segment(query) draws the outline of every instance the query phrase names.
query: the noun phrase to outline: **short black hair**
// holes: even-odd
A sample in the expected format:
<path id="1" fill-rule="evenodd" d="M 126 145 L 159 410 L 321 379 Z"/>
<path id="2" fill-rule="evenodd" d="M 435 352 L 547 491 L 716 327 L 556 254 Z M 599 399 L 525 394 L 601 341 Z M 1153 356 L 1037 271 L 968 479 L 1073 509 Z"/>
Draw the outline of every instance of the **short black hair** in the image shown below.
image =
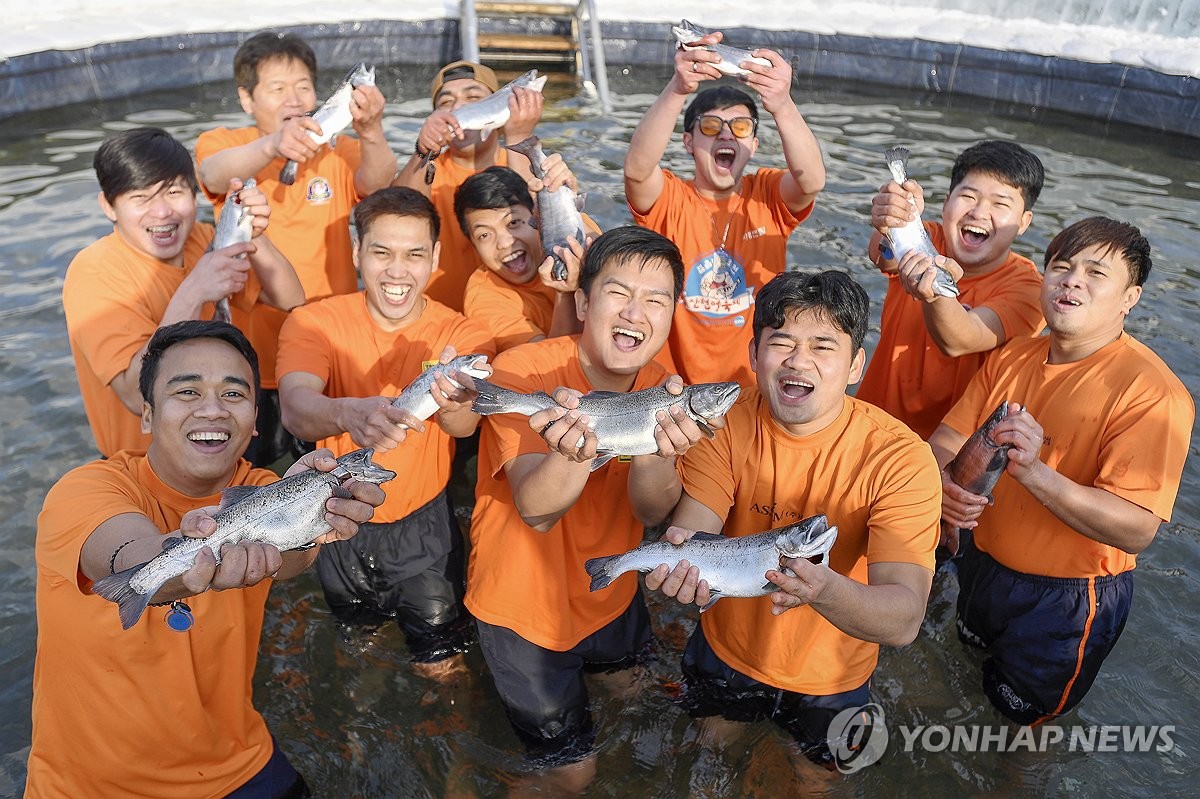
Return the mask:
<path id="1" fill-rule="evenodd" d="M 635 262 L 642 266 L 653 260 L 661 259 L 667 262 L 672 272 L 674 291 L 673 298 L 677 300 L 683 290 L 684 268 L 681 254 L 677 246 L 659 233 L 637 226 L 630 225 L 611 229 L 595 239 L 585 252 L 579 279 L 579 289 L 588 295 L 595 279 L 605 265 L 612 261 L 619 262 Z"/>
<path id="2" fill-rule="evenodd" d="M 468 212 L 478 210 L 501 210 L 510 208 L 515 205 L 522 205 L 533 214 L 534 202 L 525 179 L 510 168 L 502 166 L 492 166 L 467 178 L 457 189 L 454 196 L 454 210 L 460 229 L 470 239 L 466 218 Z"/>
<path id="3" fill-rule="evenodd" d="M 794 311 L 814 310 L 828 318 L 840 331 L 849 334 L 854 352 L 862 347 L 867 330 L 869 311 L 869 298 L 862 286 L 844 272 L 829 270 L 820 272 L 786 272 L 778 274 L 762 287 L 755 300 L 753 323 L 753 336 L 757 345 L 763 330 L 783 328 L 788 314 Z"/>
<path id="4" fill-rule="evenodd" d="M 683 131 L 691 131 L 695 122 L 699 116 L 713 110 L 718 110 L 732 107 L 738 105 L 745 105 L 749 110 L 751 117 L 754 121 L 756 131 L 759 118 L 757 104 L 752 96 L 743 90 L 727 85 L 720 85 L 704 90 L 698 93 L 685 111 L 683 123 Z"/>
<path id="5" fill-rule="evenodd" d="M 1069 260 L 1085 249 L 1097 245 L 1103 247 L 1106 253 L 1115 253 L 1124 258 L 1129 267 L 1129 285 L 1143 286 L 1151 270 L 1151 245 L 1137 226 L 1102 216 L 1093 216 L 1079 221 L 1064 229 L 1054 237 L 1047 247 L 1043 266 L 1048 267 L 1052 261 Z"/>
<path id="6" fill-rule="evenodd" d="M 986 140 L 973 145 L 962 152 L 956 159 L 952 167 L 949 192 L 953 191 L 971 172 L 981 172 L 1020 190 L 1026 210 L 1031 210 L 1036 202 L 1043 187 L 1045 174 L 1043 165 L 1038 157 L 1023 147 L 1012 142 L 997 140 Z"/>
<path id="7" fill-rule="evenodd" d="M 95 153 L 93 164 L 101 190 L 106 200 L 112 205 L 120 195 L 130 191 L 145 189 L 160 183 L 170 183 L 179 178 L 184 178 L 194 193 L 200 190 L 192 157 L 186 148 L 163 129 L 151 127 L 139 127 L 118 133 L 105 139 Z"/>
<path id="8" fill-rule="evenodd" d="M 440 220 L 437 210 L 427 197 L 416 190 L 406 187 L 387 187 L 376 191 L 358 203 L 351 214 L 360 243 L 372 222 L 382 216 L 390 216 L 413 217 L 427 220 L 430 227 L 432 241 L 437 242 L 440 231 Z"/>
<path id="9" fill-rule="evenodd" d="M 315 53 L 305 40 L 296 34 L 265 31 L 252 36 L 240 45 L 234 57 L 234 76 L 237 85 L 252 94 L 258 82 L 258 66 L 263 61 L 278 58 L 299 61 L 307 68 L 313 80 L 316 81 L 317 65 Z"/>
<path id="10" fill-rule="evenodd" d="M 228 343 L 240 353 L 250 365 L 253 376 L 254 400 L 257 408 L 260 394 L 260 368 L 257 354 L 250 342 L 240 330 L 229 323 L 212 320 L 186 320 L 158 328 L 149 341 L 143 358 L 139 379 L 139 391 L 149 407 L 154 408 L 153 389 L 161 359 L 166 351 L 175 345 L 197 339 L 215 339 Z"/>

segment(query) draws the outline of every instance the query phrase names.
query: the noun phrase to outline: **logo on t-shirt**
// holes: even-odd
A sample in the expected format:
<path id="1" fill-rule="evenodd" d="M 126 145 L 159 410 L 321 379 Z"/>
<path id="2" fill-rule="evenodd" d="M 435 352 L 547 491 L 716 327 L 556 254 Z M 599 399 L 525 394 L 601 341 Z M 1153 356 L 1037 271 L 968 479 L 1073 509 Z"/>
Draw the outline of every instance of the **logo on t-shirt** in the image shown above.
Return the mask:
<path id="1" fill-rule="evenodd" d="M 317 176 L 309 181 L 306 193 L 306 200 L 313 204 L 323 204 L 329 202 L 332 197 L 332 190 L 328 181 L 323 177 Z"/>
<path id="2" fill-rule="evenodd" d="M 729 253 L 723 249 L 719 249 L 704 256 L 693 264 L 688 273 L 684 290 L 684 303 L 689 311 L 710 318 L 721 318 L 741 314 L 748 310 L 753 301 L 753 289 L 746 284 L 744 267 Z M 735 325 L 745 325 L 745 319 L 740 317 L 733 321 Z"/>

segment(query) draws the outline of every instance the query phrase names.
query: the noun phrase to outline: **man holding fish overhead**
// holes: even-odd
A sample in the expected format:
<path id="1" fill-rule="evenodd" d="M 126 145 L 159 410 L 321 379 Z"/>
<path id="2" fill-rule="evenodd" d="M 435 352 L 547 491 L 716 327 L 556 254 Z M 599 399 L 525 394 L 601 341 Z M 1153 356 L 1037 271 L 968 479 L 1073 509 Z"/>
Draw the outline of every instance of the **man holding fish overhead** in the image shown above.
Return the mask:
<path id="1" fill-rule="evenodd" d="M 374 70 L 360 64 L 318 111 L 317 59 L 310 46 L 297 34 L 268 31 L 253 35 L 240 45 L 234 57 L 234 76 L 242 109 L 254 119 L 250 126 L 233 129 L 221 127 L 201 134 L 195 145 L 200 183 L 219 214 L 227 200 L 226 187 L 230 177 L 254 178 L 273 204 L 273 238 L 295 267 L 308 301 L 355 292 L 357 285 L 351 254 L 349 215 L 356 201 L 389 184 L 397 169 L 396 159 L 384 136 L 382 120 L 385 99 L 374 83 Z M 291 448 L 279 422 L 276 364 L 279 331 L 287 315 L 268 309 L 255 312 L 249 335 L 262 361 L 263 383 L 260 424 L 264 429 L 254 448 L 265 451 L 262 459 L 269 464 Z M 345 134 L 342 128 L 352 126 L 357 138 Z M 281 180 L 286 170 L 291 173 L 292 181 Z"/>
<path id="2" fill-rule="evenodd" d="M 26 797 L 139 796 L 214 796 L 307 797 L 305 782 L 276 747 L 262 717 L 252 706 L 251 685 L 271 580 L 293 577 L 311 564 L 319 549 L 281 552 L 272 544 L 243 542 L 224 547 L 219 566 L 207 546 L 200 549 L 191 568 L 164 584 L 151 598 L 155 605 L 174 603 L 170 610 L 154 606 L 125 631 L 116 605 L 91 592 L 95 583 L 162 556 L 166 542 L 209 537 L 219 530 L 212 514 L 223 490 L 276 485 L 276 474 L 251 467 L 242 457 L 254 431 L 258 377 L 256 354 L 245 337 L 230 324 L 189 320 L 160 328 L 148 343 L 140 377 L 143 425 L 153 436 L 147 453 L 124 452 L 71 470 L 50 490 L 39 518 L 36 544 L 38 648 L 33 680 L 33 732 Z M 317 507 L 297 505 L 294 512 L 322 542 L 352 537 L 385 497 L 377 484 L 339 477 L 339 490 Z M 345 472 L 326 450 L 307 455 L 288 472 L 301 478 L 315 468 L 337 477 Z"/>
<path id="3" fill-rule="evenodd" d="M 1123 629 L 1129 613 L 1136 555 L 1151 544 L 1162 522 L 1169 521 L 1188 451 L 1195 410 L 1189 391 L 1154 352 L 1124 331 L 1124 321 L 1139 300 L 1151 266 L 1150 245 L 1137 227 L 1104 217 L 1091 217 L 1067 227 L 1047 245 L 1041 305 L 1050 335 L 1013 341 L 989 355 L 963 395 L 929 441 L 940 464 L 947 464 L 1000 403 L 1008 404 L 1005 418 L 989 420 L 992 443 L 1008 448 L 1006 467 L 990 498 L 968 492 L 944 474 L 943 517 L 952 529 L 974 529 L 959 559 L 958 631 L 963 642 L 984 648 L 983 687 L 993 705 L 1017 724 L 1037 724 L 1067 712 L 1083 699 Z"/>
<path id="4" fill-rule="evenodd" d="M 674 61 L 674 74 L 634 131 L 624 165 L 625 194 L 636 223 L 670 237 L 680 248 L 687 269 L 684 292 L 664 357 L 689 383 L 732 380 L 749 384 L 753 378 L 746 358 L 755 292 L 775 275 L 786 270 L 786 246 L 789 235 L 811 213 L 816 196 L 826 185 L 821 149 L 791 96 L 792 69 L 782 55 L 763 48 L 741 53 L 742 62 L 731 66 L 725 53 L 713 50 L 723 39 L 720 32 L 680 37 Z M 683 146 L 696 165 L 694 179 L 685 181 L 660 165 L 686 99 L 703 84 L 724 74 L 740 74 L 739 81 L 758 92 L 765 110 L 773 116 L 781 142 L 786 169 L 761 168 L 751 175 L 744 174 L 759 145 L 757 104 L 748 93 L 724 84 L 698 93 L 684 113 Z"/>
<path id="5" fill-rule="evenodd" d="M 112 135 L 99 146 L 92 161 L 100 187 L 99 206 L 113 225 L 112 232 L 80 251 L 68 266 L 62 288 L 63 308 L 83 404 L 100 455 L 110 458 L 122 450 L 144 451 L 151 442 L 139 419 L 142 406 L 138 383 L 144 349 L 157 327 L 182 320 L 210 318 L 221 299 L 230 300 L 232 318 L 240 328 L 249 329 L 251 314 L 264 303 L 285 311 L 303 302 L 303 290 L 291 265 L 264 234 L 273 211 L 262 191 L 233 180 L 226 186 L 238 193 L 249 222 L 248 239 L 213 250 L 215 228 L 197 220 L 197 187 L 194 163 L 186 148 L 161 128 L 135 128 Z"/>
<path id="6" fill-rule="evenodd" d="M 583 564 L 590 558 L 633 547 L 642 537 L 643 525 L 631 510 L 629 497 L 673 479 L 675 458 L 704 434 L 679 403 L 650 413 L 647 454 L 613 459 L 594 470 L 599 442 L 587 416 L 551 402 L 526 418 L 503 411 L 486 419 L 482 427 L 466 603 L 477 619 L 481 647 L 510 720 L 547 789 L 582 790 L 595 771 L 594 732 L 583 674 L 621 670 L 636 665 L 650 639 L 649 617 L 634 578 L 620 579 L 609 592 L 591 594 Z M 592 399 L 619 404 L 631 392 L 660 386 L 668 375 L 653 359 L 666 340 L 683 274 L 678 249 L 664 237 L 638 227 L 621 227 L 601 235 L 586 252 L 576 300 L 583 333 L 522 344 L 497 357 L 492 381 L 515 394 L 567 400 L 567 388 L 594 392 Z"/>
<path id="7" fill-rule="evenodd" d="M 417 671 L 432 677 L 447 677 L 463 667 L 461 654 L 471 640 L 469 618 L 462 606 L 464 557 L 462 537 L 446 490 L 457 438 L 472 436 L 480 420 L 471 411 L 470 377 L 490 375 L 486 359 L 496 352 L 490 336 L 481 325 L 427 297 L 424 291 L 439 262 L 438 217 L 430 199 L 410 188 L 386 187 L 357 204 L 352 215 L 359 240 L 353 254 L 365 289 L 310 304 L 286 321 L 280 336 L 279 377 L 284 426 L 301 439 L 317 441 L 339 456 L 364 446 L 376 448 L 378 463 L 402 475 L 406 489 L 392 491 L 371 525 L 365 525 L 356 539 L 324 548 L 316 569 L 329 606 L 342 621 L 379 624 L 393 618 L 402 630 Z M 453 367 L 447 365 L 457 355 L 470 356 Z M 426 431 L 419 422 L 436 414 Z"/>
<path id="8" fill-rule="evenodd" d="M 488 67 L 469 61 L 456 61 L 441 68 L 434 77 L 430 91 L 434 110 L 421 126 L 412 155 L 396 177 L 393 185 L 411 187 L 429 195 L 443 220 L 454 220 L 454 192 L 468 177 L 490 167 L 512 165 L 528 177 L 528 161 L 521 155 L 513 157 L 501 144 L 501 135 L 511 144 L 531 136 L 542 112 L 543 98 L 541 91 L 546 79 L 533 70 L 501 88 L 494 72 Z M 455 310 L 462 311 L 465 285 L 478 264 L 471 241 L 453 224 L 442 225 L 440 267 L 430 284 L 428 296 Z"/>
<path id="9" fill-rule="evenodd" d="M 903 647 L 915 638 L 923 618 L 932 579 L 941 493 L 937 466 L 926 444 L 884 411 L 845 395 L 862 374 L 869 304 L 865 291 L 846 274 L 830 271 L 813 274 L 788 272 L 764 285 L 756 303 L 750 359 L 757 387 L 745 389 L 716 439 L 697 443 L 683 458 L 674 484 L 634 506 L 640 516 L 654 523 L 669 514 L 672 526 L 663 537 L 682 553 L 665 559 L 646 577 L 646 586 L 705 609 L 683 656 L 687 706 L 708 731 L 728 741 L 741 727 L 726 723 L 770 719 L 790 734 L 806 759 L 832 770 L 835 765 L 825 733 L 839 711 L 866 704 L 880 644 Z M 685 543 L 697 531 L 722 534 L 738 541 L 772 529 L 782 536 L 771 566 L 758 576 L 763 590 L 747 593 L 744 577 L 730 576 L 720 558 L 706 552 L 696 560 L 715 565 L 710 575 L 685 558 L 700 548 Z M 740 587 L 731 592 L 724 583 L 732 579 Z"/>
<path id="10" fill-rule="evenodd" d="M 883 186 L 872 202 L 869 256 L 889 279 L 882 314 L 880 339 L 855 396 L 882 407 L 927 440 L 981 365 L 987 353 L 1011 339 L 1035 334 L 1043 322 L 1037 299 L 1042 279 L 1032 261 L 1011 251 L 1014 239 L 1028 228 L 1044 179 L 1043 165 L 1033 153 L 1010 141 L 983 141 L 964 150 L 954 162 L 940 223 L 921 221 L 924 204 L 921 187 L 903 171 L 907 149 L 891 148 L 887 157 L 894 179 Z"/>

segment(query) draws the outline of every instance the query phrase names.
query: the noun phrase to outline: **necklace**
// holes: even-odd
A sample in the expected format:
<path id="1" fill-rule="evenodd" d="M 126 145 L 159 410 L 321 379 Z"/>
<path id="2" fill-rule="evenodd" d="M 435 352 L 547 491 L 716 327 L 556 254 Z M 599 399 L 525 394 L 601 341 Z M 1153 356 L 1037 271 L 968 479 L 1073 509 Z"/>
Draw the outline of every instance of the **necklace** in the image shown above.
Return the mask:
<path id="1" fill-rule="evenodd" d="M 725 225 L 717 251 L 721 253 L 727 252 L 725 246 L 732 221 L 744 200 L 740 193 L 735 193 L 736 202 L 731 200 L 730 207 Z M 716 233 L 717 218 L 714 213 L 713 220 L 713 232 Z"/>

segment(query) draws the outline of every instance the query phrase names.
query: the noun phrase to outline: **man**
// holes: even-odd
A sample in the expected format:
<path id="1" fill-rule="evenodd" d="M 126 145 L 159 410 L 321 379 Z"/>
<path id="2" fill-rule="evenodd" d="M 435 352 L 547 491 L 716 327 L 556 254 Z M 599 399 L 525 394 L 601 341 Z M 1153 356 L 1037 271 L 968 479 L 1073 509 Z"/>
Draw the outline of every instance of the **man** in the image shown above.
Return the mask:
<path id="1" fill-rule="evenodd" d="M 464 314 L 488 328 L 499 352 L 527 342 L 579 332 L 574 295 L 578 282 L 578 266 L 585 242 L 571 242 L 560 254 L 568 265 L 567 279 L 556 281 L 551 277 L 552 260 L 544 254 L 536 219 L 533 195 L 526 179 L 508 167 L 495 166 L 469 177 L 455 192 L 455 214 L 460 227 L 472 243 L 481 268 L 471 274 L 464 295 Z M 550 156 L 566 175 L 571 176 L 557 154 Z"/>
<path id="2" fill-rule="evenodd" d="M 991 355 L 929 442 L 943 468 L 1001 401 L 1017 403 L 991 433 L 995 444 L 1009 446 L 1007 467 L 993 493 L 994 500 L 970 494 L 943 476 L 943 517 L 951 527 L 974 530 L 959 560 L 958 630 L 963 641 L 987 650 L 983 671 L 984 691 L 995 707 L 1018 724 L 1037 724 L 1067 712 L 1082 700 L 1121 633 L 1129 613 L 1136 555 L 1149 546 L 1162 522 L 1169 521 L 1188 451 L 1195 410 L 1187 389 L 1155 353 L 1124 331 L 1124 320 L 1139 300 L 1151 266 L 1150 246 L 1137 227 L 1103 217 L 1091 217 L 1067 227 L 1047 245 L 1041 303 L 1050 335 L 1012 341 Z"/>
<path id="3" fill-rule="evenodd" d="M 287 579 L 310 565 L 319 549 L 281 553 L 272 546 L 247 542 L 224 548 L 219 567 L 205 548 L 190 570 L 166 583 L 152 598 L 156 605 L 187 598 L 195 623 L 182 634 L 167 626 L 162 608 L 151 608 L 132 628 L 123 631 L 115 605 L 90 592 L 94 581 L 154 558 L 168 537 L 204 537 L 216 531 L 211 514 L 224 487 L 268 485 L 279 478 L 240 459 L 254 431 L 258 379 L 257 356 L 242 333 L 226 323 L 187 321 L 160 328 L 149 342 L 140 375 L 143 426 L 152 436 L 148 453 L 122 452 L 72 470 L 49 491 L 39 520 L 36 546 L 39 643 L 33 683 L 33 732 L 26 797 L 101 796 L 179 796 L 308 797 L 304 782 L 274 745 L 263 719 L 251 704 L 251 686 L 270 579 Z M 344 484 L 351 496 L 326 501 L 328 532 L 318 542 L 350 538 L 384 498 L 380 487 L 351 480 Z M 289 473 L 315 468 L 330 472 L 337 465 L 326 450 L 305 456 Z"/>
<path id="4" fill-rule="evenodd" d="M 251 36 L 236 50 L 233 72 L 242 109 L 253 118 L 253 125 L 239 128 L 220 128 L 202 133 L 195 144 L 200 182 L 219 213 L 225 202 L 225 188 L 230 177 L 254 176 L 275 207 L 275 238 L 297 271 L 307 301 L 356 292 L 357 286 L 351 255 L 349 216 L 356 201 L 389 184 L 397 169 L 396 160 L 383 132 L 382 119 L 385 98 L 374 84 L 354 87 L 349 108 L 356 137 L 339 135 L 333 145 L 314 145 L 309 132 L 321 134 L 320 125 L 309 115 L 321 101 L 316 87 L 317 61 L 311 47 L 297 34 L 266 31 Z M 286 316 L 269 308 L 255 312 L 250 337 L 262 360 L 264 390 L 259 421 L 270 440 L 262 442 L 263 461 L 269 463 L 286 453 L 292 444 L 279 422 L 276 364 L 279 331 Z M 278 178 L 288 159 L 299 163 L 295 185 L 283 185 Z"/>
<path id="5" fill-rule="evenodd" d="M 446 677 L 464 668 L 462 655 L 471 639 L 469 617 L 462 605 L 464 562 L 462 537 L 446 490 L 457 439 L 473 435 L 480 419 L 470 408 L 474 394 L 439 376 L 431 393 L 440 408 L 428 431 L 413 430 L 413 420 L 390 402 L 424 371 L 459 354 L 494 355 L 495 348 L 485 328 L 424 295 L 439 262 L 438 217 L 430 200 L 413 189 L 390 187 L 375 192 L 356 206 L 353 216 L 358 239 L 353 259 L 361 274 L 364 290 L 311 304 L 287 320 L 280 336 L 279 381 L 284 423 L 288 430 L 342 455 L 364 446 L 376 449 L 379 464 L 405 476 L 405 490 L 394 492 L 354 540 L 325 547 L 316 565 L 327 602 L 338 617 L 349 622 L 374 622 L 394 618 L 403 630 L 416 670 L 433 678 Z"/>
<path id="6" fill-rule="evenodd" d="M 143 403 L 137 387 L 146 344 L 157 327 L 183 320 L 211 317 L 214 303 L 229 296 L 234 323 L 247 329 L 250 314 L 260 301 L 284 310 L 303 303 L 303 291 L 290 264 L 263 234 L 272 211 L 261 190 L 243 191 L 240 198 L 253 216 L 253 239 L 209 253 L 214 233 L 213 226 L 196 222 L 196 179 L 193 161 L 186 148 L 160 128 L 135 128 L 108 137 L 97 150 L 93 162 L 100 186 L 98 201 L 105 216 L 113 222 L 113 232 L 79 252 L 67 269 L 63 287 L 63 308 L 84 406 L 100 455 L 109 458 L 124 449 L 145 451 L 150 441 L 139 421 Z M 239 180 L 226 182 L 231 189 L 241 188 Z"/>
<path id="7" fill-rule="evenodd" d="M 592 472 L 597 438 L 577 410 L 551 409 L 526 419 L 515 415 L 488 416 L 482 427 L 466 603 L 476 618 L 481 647 L 506 712 L 547 790 L 579 792 L 595 772 L 594 735 L 583 674 L 621 671 L 635 665 L 650 639 L 649 618 L 635 579 L 619 580 L 609 591 L 590 593 L 585 560 L 631 548 L 641 541 L 643 524 L 631 510 L 629 496 L 674 474 L 674 458 L 702 436 L 696 425 L 677 407 L 659 416 L 658 454 L 615 460 Z M 602 234 L 586 252 L 576 300 L 583 333 L 533 342 L 510 349 L 496 359 L 494 381 L 519 392 L 554 391 L 559 387 L 620 393 L 654 387 L 668 376 L 652 359 L 665 342 L 682 279 L 682 265 L 676 247 L 657 233 L 626 226 Z"/>
<path id="8" fill-rule="evenodd" d="M 825 736 L 831 721 L 842 710 L 866 704 L 880 644 L 903 647 L 915 638 L 923 618 L 932 579 L 940 500 L 938 471 L 928 447 L 905 426 L 873 406 L 845 395 L 862 374 L 869 302 L 865 291 L 845 274 L 832 271 L 809 275 L 792 272 L 777 276 L 764 287 L 756 303 L 750 360 L 757 386 L 743 391 L 715 440 L 702 441 L 683 458 L 676 481 L 635 507 L 651 522 L 671 512 L 667 540 L 679 545 L 697 531 L 745 537 L 823 513 L 840 532 L 824 563 L 781 557 L 781 568 L 762 575 L 781 590 L 764 598 L 723 598 L 703 614 L 682 658 L 691 715 L 705 719 L 703 730 L 735 735 L 739 728 L 711 717 L 738 722 L 770 719 L 791 735 L 803 757 L 794 761 L 802 772 L 808 760 L 832 770 L 834 762 Z M 684 560 L 673 567 L 662 564 L 646 577 L 646 587 L 703 607 L 713 600 L 704 574 Z"/>
<path id="9" fill-rule="evenodd" d="M 454 117 L 455 109 L 489 96 L 500 87 L 495 74 L 489 67 L 467 61 L 457 61 L 441 67 L 432 81 L 431 96 L 434 109 L 419 131 L 412 156 L 396 177 L 393 185 L 414 188 L 430 196 L 442 220 L 454 219 L 454 192 L 468 177 L 489 167 L 513 165 L 528 176 L 528 160 L 501 147 L 499 130 L 483 137 L 479 131 L 463 130 Z M 429 286 L 429 297 L 457 311 L 462 311 L 464 289 L 477 264 L 473 245 L 456 225 L 442 225 L 440 242 L 442 251 L 441 268 Z M 510 116 L 503 133 L 506 142 L 517 143 L 532 134 L 542 112 L 543 98 L 541 92 L 515 87 L 509 102 Z"/>
<path id="10" fill-rule="evenodd" d="M 625 194 L 636 223 L 666 235 L 680 247 L 687 270 L 684 293 L 665 356 L 688 383 L 734 380 L 747 384 L 753 380 L 746 357 L 755 291 L 786 268 L 786 242 L 792 230 L 811 214 L 815 198 L 826 182 L 820 147 L 791 97 L 792 70 L 785 58 L 763 48 L 752 53 L 771 62 L 769 67 L 746 61 L 742 66 L 751 73 L 741 81 L 759 93 L 765 110 L 773 116 L 780 138 L 787 169 L 760 169 L 753 175 L 743 174 L 758 148 L 758 108 L 752 96 L 727 84 L 699 92 L 684 114 L 683 145 L 695 164 L 695 178 L 685 182 L 660 165 L 684 102 L 704 82 L 721 77 L 712 63 L 721 60 L 715 52 L 699 49 L 677 51 L 673 76 L 642 119 L 631 140 L 624 166 Z M 718 31 L 702 38 L 701 43 L 716 44 L 722 37 Z"/>
<path id="11" fill-rule="evenodd" d="M 1024 147 L 1005 141 L 983 141 L 964 150 L 954 162 L 941 222 L 924 223 L 935 248 L 946 257 L 938 263 L 958 278 L 959 297 L 946 297 L 933 292 L 934 265 L 918 252 L 911 252 L 902 260 L 895 259 L 885 245 L 886 230 L 917 220 L 924 206 L 921 187 L 911 179 L 901 186 L 890 180 L 873 199 L 870 256 L 890 281 L 882 312 L 881 337 L 856 396 L 882 407 L 927 440 L 990 352 L 1012 338 L 1032 335 L 1044 324 L 1037 301 L 1042 279 L 1032 261 L 1011 251 L 1013 241 L 1029 227 L 1045 176 L 1041 161 Z"/>

